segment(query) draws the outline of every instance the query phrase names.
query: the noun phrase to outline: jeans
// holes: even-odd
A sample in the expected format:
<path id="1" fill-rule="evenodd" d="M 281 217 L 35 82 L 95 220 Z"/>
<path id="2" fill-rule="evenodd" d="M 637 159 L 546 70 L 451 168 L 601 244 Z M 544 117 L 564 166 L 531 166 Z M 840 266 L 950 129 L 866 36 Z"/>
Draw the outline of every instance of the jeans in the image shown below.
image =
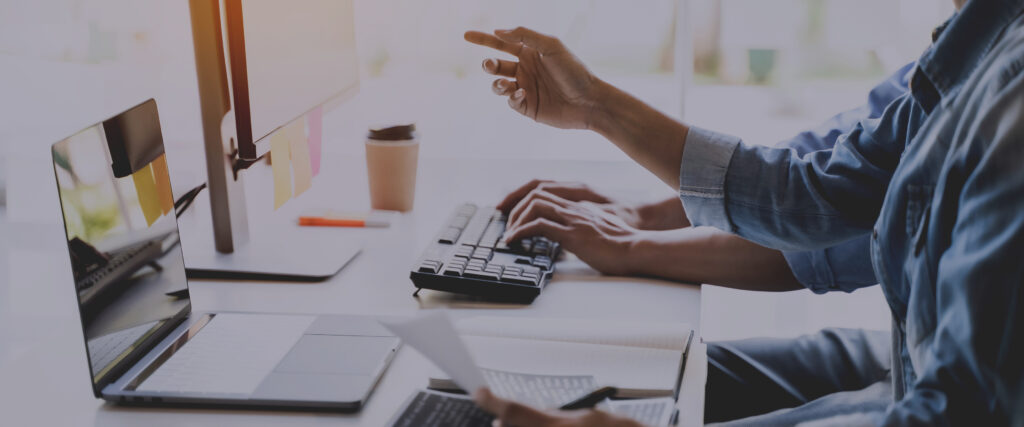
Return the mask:
<path id="1" fill-rule="evenodd" d="M 872 414 L 879 418 L 893 401 L 890 377 L 890 333 L 850 329 L 826 329 L 817 333 L 790 339 L 760 338 L 707 344 L 708 372 L 705 403 L 705 422 L 734 426 L 749 425 L 787 425 L 851 414 Z"/>

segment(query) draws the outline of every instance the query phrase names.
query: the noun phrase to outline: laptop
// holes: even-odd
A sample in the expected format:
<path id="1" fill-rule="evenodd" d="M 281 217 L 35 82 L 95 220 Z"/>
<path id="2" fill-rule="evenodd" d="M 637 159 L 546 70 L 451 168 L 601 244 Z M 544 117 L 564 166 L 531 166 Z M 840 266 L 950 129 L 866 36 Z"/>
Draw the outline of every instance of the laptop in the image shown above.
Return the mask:
<path id="1" fill-rule="evenodd" d="M 156 105 L 150 100 L 52 145 L 52 154 L 74 278 L 67 285 L 68 292 L 76 292 L 94 395 L 108 401 L 127 404 L 272 408 L 357 411 L 370 395 L 398 349 L 400 340 L 382 327 L 374 316 L 243 313 L 237 312 L 193 313 L 187 290 L 186 275 Z"/>

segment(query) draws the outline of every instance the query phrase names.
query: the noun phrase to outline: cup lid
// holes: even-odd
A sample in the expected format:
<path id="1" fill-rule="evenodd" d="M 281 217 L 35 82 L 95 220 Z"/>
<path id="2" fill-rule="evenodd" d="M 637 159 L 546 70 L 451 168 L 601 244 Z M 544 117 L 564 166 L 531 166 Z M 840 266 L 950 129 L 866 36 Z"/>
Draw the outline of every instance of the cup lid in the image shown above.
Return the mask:
<path id="1" fill-rule="evenodd" d="M 387 127 L 374 127 L 369 129 L 368 138 L 373 140 L 390 141 L 401 141 L 413 139 L 415 135 L 415 126 L 414 122 L 409 124 L 398 125 Z"/>

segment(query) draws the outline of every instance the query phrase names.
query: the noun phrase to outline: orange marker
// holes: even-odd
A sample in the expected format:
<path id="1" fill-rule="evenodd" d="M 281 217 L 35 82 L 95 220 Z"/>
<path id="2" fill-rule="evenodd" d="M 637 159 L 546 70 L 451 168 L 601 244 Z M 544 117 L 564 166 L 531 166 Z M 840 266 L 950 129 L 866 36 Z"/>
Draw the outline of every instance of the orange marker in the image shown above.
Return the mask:
<path id="1" fill-rule="evenodd" d="M 386 211 L 372 211 L 367 214 L 342 214 L 328 211 L 330 212 L 325 212 L 309 213 L 299 216 L 298 223 L 301 226 L 317 226 L 371 228 L 389 227 L 393 219 L 397 216 L 398 212 Z"/>
<path id="2" fill-rule="evenodd" d="M 346 227 L 366 227 L 366 221 L 362 219 L 344 219 L 308 216 L 300 216 L 298 220 L 300 226 L 323 226 Z"/>

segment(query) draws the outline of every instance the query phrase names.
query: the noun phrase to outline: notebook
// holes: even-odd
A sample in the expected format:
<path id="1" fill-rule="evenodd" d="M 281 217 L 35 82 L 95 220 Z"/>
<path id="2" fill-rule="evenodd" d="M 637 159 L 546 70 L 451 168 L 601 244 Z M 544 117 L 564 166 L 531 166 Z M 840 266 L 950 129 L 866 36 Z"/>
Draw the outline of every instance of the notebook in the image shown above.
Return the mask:
<path id="1" fill-rule="evenodd" d="M 682 374 L 686 353 L 693 335 L 692 329 L 687 324 L 667 322 L 632 322 L 572 319 L 484 316 L 464 319 L 457 322 L 455 326 L 477 365 L 485 369 L 541 375 L 592 375 L 599 386 L 616 386 L 619 390 L 618 398 L 658 397 L 675 397 Z M 429 388 L 440 390 L 459 390 L 455 383 L 438 369 L 430 377 Z"/>

